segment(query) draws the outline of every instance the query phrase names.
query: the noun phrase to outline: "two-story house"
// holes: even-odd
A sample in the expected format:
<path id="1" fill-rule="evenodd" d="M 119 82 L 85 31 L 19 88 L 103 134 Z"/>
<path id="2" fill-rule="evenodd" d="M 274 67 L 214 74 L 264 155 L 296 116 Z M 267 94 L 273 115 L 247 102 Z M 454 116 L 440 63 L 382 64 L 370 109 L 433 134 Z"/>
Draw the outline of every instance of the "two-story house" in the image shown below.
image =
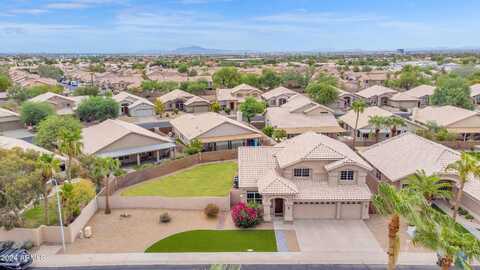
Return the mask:
<path id="1" fill-rule="evenodd" d="M 263 205 L 264 221 L 270 221 L 275 217 L 283 218 L 286 222 L 296 219 L 369 219 L 368 209 L 372 194 L 366 184 L 366 177 L 372 167 L 344 143 L 324 135 L 308 132 L 287 140 L 274 146 L 252 147 L 240 147 L 238 152 L 239 180 L 239 186 L 242 202 L 255 202 Z"/>
<path id="2" fill-rule="evenodd" d="M 230 89 L 217 89 L 216 96 L 217 94 L 217 100 L 222 108 L 227 108 L 232 111 L 237 111 L 240 103 L 244 102 L 247 97 L 253 97 L 257 99 L 261 100 L 261 95 L 264 93 L 260 89 L 246 84 L 242 84 Z"/>

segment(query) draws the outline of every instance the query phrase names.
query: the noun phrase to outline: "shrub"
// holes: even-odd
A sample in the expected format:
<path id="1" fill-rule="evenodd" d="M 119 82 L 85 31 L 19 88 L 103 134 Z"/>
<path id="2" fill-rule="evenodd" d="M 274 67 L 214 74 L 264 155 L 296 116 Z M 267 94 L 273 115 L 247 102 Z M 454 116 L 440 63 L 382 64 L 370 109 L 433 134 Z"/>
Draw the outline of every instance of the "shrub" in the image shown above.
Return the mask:
<path id="1" fill-rule="evenodd" d="M 268 125 L 266 126 L 262 129 L 263 133 L 269 137 L 272 137 L 273 133 L 275 129 L 271 126 Z"/>
<path id="2" fill-rule="evenodd" d="M 184 151 L 187 155 L 191 155 L 196 154 L 202 151 L 203 147 L 203 145 L 200 140 L 196 139 L 194 139 L 189 143 L 191 144 L 186 145 Z"/>
<path id="3" fill-rule="evenodd" d="M 205 215 L 210 218 L 214 218 L 218 216 L 220 210 L 218 206 L 210 203 L 210 204 L 207 205 L 204 210 Z"/>
<path id="4" fill-rule="evenodd" d="M 169 212 L 164 212 L 166 213 L 161 214 L 159 219 L 160 223 L 169 223 L 171 220 L 171 218 L 169 214 L 167 213 Z"/>
<path id="5" fill-rule="evenodd" d="M 474 218 L 471 214 L 468 213 L 463 217 L 468 220 L 473 220 Z"/>
<path id="6" fill-rule="evenodd" d="M 45 102 L 33 102 L 27 101 L 22 104 L 21 109 L 21 121 L 25 124 L 30 126 L 34 126 L 41 122 L 41 121 L 49 116 L 54 114 L 54 110 L 52 106 Z"/>
<path id="7" fill-rule="evenodd" d="M 465 215 L 469 214 L 468 211 L 460 207 L 458 210 L 459 215 Z"/>
<path id="8" fill-rule="evenodd" d="M 232 218 L 236 226 L 242 228 L 249 228 L 254 226 L 257 225 L 259 221 L 256 209 L 252 208 L 248 206 L 244 203 L 238 203 L 232 208 L 231 213 Z"/>
<path id="9" fill-rule="evenodd" d="M 78 117 L 81 121 L 86 121 L 88 122 L 97 120 L 99 121 L 103 121 L 110 118 L 114 119 L 118 116 L 120 109 L 120 105 L 116 101 L 111 98 L 97 97 L 92 96 L 87 99 L 83 100 L 77 108 L 76 113 Z"/>

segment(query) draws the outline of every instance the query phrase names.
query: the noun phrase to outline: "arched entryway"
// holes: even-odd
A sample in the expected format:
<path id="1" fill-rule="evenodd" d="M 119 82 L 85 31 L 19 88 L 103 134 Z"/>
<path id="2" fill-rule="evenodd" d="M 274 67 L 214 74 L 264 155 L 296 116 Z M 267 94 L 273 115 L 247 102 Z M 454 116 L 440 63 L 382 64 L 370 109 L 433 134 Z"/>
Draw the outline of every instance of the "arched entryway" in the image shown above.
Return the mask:
<path id="1" fill-rule="evenodd" d="M 274 198 L 272 203 L 273 205 L 273 213 L 275 217 L 283 217 L 285 213 L 285 200 L 282 198 Z"/>

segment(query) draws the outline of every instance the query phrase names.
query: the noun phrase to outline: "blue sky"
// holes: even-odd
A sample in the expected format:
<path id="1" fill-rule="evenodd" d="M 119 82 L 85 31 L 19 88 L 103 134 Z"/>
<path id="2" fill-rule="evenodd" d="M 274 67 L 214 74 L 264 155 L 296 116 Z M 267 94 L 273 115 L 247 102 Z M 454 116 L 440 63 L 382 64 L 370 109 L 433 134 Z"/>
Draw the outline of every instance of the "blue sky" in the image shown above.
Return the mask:
<path id="1" fill-rule="evenodd" d="M 478 16 L 480 0 L 395 0 L 279 0 L 127 0 L 0 0 L 0 53 L 17 52 L 135 52 L 147 50 L 162 50 L 195 45 L 211 48 L 274 51 L 294 51 L 332 49 L 338 50 L 355 49 L 373 50 L 378 49 L 441 47 L 480 47 L 480 20 Z"/>

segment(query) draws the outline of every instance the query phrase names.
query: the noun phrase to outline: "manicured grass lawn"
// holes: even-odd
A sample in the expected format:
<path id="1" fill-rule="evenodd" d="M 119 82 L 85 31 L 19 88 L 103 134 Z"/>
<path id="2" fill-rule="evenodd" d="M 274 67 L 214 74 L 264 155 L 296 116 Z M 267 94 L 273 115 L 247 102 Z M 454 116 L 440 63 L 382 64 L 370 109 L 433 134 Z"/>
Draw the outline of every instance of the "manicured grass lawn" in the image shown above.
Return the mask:
<path id="1" fill-rule="evenodd" d="M 250 249 L 256 252 L 276 252 L 277 249 L 274 230 L 195 230 L 176 234 L 161 240 L 149 247 L 145 252 L 149 253 L 162 252 L 246 252 Z"/>
<path id="2" fill-rule="evenodd" d="M 467 230 L 464 226 L 457 222 L 456 225 L 457 228 L 460 232 L 467 233 L 471 234 L 470 231 Z M 447 213 L 440 208 L 440 207 L 435 204 L 432 204 L 432 208 L 438 211 L 443 214 L 447 215 Z"/>
<path id="3" fill-rule="evenodd" d="M 40 201 L 38 205 L 25 211 L 22 215 L 24 222 L 23 227 L 30 228 L 36 228 L 43 224 L 44 224 L 44 212 L 43 201 Z M 49 221 L 50 221 L 48 225 L 57 225 L 58 223 L 58 214 L 57 210 L 53 201 L 49 201 Z"/>
<path id="4" fill-rule="evenodd" d="M 122 196 L 154 196 L 177 197 L 227 196 L 232 186 L 233 178 L 237 172 L 237 163 L 232 161 L 232 162 L 213 163 L 200 165 L 178 173 L 158 179 L 150 180 L 140 184 L 130 187 L 122 192 Z"/>

